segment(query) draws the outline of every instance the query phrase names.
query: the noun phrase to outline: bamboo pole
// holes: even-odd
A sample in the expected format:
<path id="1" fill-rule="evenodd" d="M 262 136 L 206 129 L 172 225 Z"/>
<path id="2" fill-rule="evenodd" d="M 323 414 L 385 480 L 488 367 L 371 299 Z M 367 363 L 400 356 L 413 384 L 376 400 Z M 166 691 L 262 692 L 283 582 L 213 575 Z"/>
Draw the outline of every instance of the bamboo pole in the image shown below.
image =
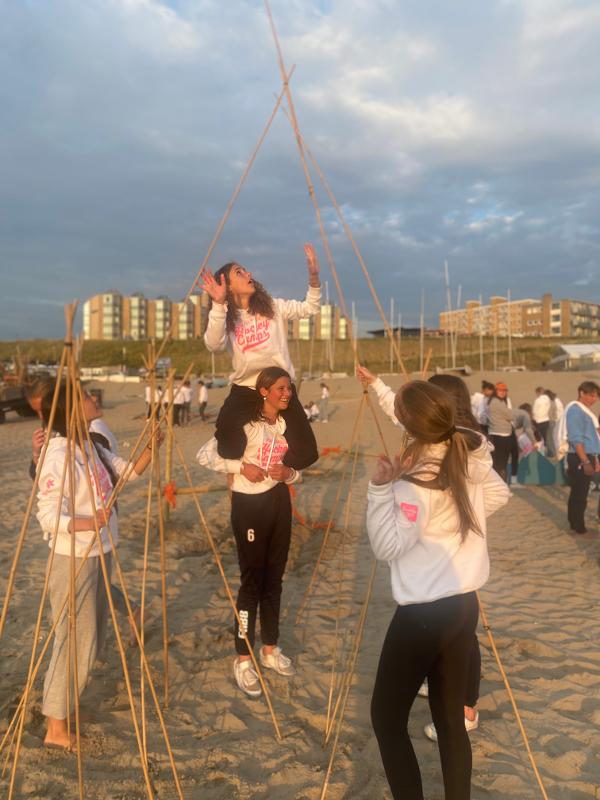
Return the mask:
<path id="1" fill-rule="evenodd" d="M 232 211 L 236 201 L 266 137 L 283 99 L 287 87 L 295 70 L 293 65 L 288 74 L 283 76 L 283 88 L 278 97 L 272 112 L 242 173 L 229 202 L 223 214 L 192 284 L 182 303 L 187 302 L 201 279 L 201 275 L 206 267 L 226 223 Z M 167 333 L 164 337 L 156 354 L 154 363 L 160 358 L 168 342 L 172 337 L 176 321 L 173 319 Z"/>
<path id="2" fill-rule="evenodd" d="M 281 741 L 282 737 L 279 725 L 272 704 L 271 699 L 258 662 L 254 653 L 239 615 L 235 601 L 223 567 L 221 559 L 196 493 L 192 494 L 199 518 L 210 545 L 230 603 L 239 627 L 239 631 L 242 633 L 261 686 L 275 730 L 277 739 Z M 193 484 L 180 444 L 175 438 L 175 445 L 183 468 L 190 486 Z"/>
<path id="3" fill-rule="evenodd" d="M 477 593 L 478 603 L 484 629 L 485 629 L 497 663 L 514 712 L 519 729 L 535 776 L 543 798 L 549 800 L 534 757 L 528 739 L 514 695 L 499 655 L 493 634 L 482 602 L 478 591 Z"/>
<path id="4" fill-rule="evenodd" d="M 361 252 L 349 227 L 341 207 L 336 198 L 331 187 L 311 150 L 298 131 L 305 151 L 309 157 L 314 168 L 339 218 L 346 235 L 356 256 L 385 329 L 388 336 L 390 335 L 389 324 L 384 310 L 380 301 Z M 404 364 L 398 346 L 394 343 L 394 349 L 400 369 L 406 380 L 410 380 L 410 376 Z M 347 315 L 347 311 L 343 312 Z"/>
<path id="5" fill-rule="evenodd" d="M 0 639 L 1 639 L 6 621 L 11 597 L 27 530 L 30 520 L 34 503 L 37 497 L 40 469 L 44 461 L 50 439 L 50 432 L 55 415 L 59 389 L 66 362 L 67 350 L 66 344 L 62 352 L 54 391 L 48 426 L 42 450 L 39 457 L 38 466 L 31 490 L 23 522 L 15 546 L 15 550 L 7 581 L 7 585 L 0 620 Z"/>
<path id="6" fill-rule="evenodd" d="M 421 375 L 421 380 L 426 380 L 426 376 L 428 371 L 431 358 L 432 354 L 432 348 L 430 347 L 427 352 L 426 356 L 425 361 Z"/>
<path id="7" fill-rule="evenodd" d="M 169 638 L 167 602 L 166 569 L 165 530 L 162 497 L 162 487 L 159 460 L 157 456 L 155 461 L 156 477 L 156 499 L 158 522 L 160 564 L 161 572 L 161 601 L 162 623 L 163 645 L 163 665 L 164 699 L 165 708 L 169 708 L 169 659 L 168 648 Z"/>

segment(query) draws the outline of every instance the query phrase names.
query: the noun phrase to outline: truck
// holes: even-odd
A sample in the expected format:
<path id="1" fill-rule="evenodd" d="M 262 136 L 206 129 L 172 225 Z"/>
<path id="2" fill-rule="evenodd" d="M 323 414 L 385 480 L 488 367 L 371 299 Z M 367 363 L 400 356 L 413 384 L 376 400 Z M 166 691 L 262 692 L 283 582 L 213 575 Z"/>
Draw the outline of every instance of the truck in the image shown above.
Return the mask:
<path id="1" fill-rule="evenodd" d="M 24 388 L 21 384 L 4 380 L 0 380 L 0 424 L 4 424 L 7 412 L 14 411 L 21 417 L 36 416 L 27 399 Z"/>

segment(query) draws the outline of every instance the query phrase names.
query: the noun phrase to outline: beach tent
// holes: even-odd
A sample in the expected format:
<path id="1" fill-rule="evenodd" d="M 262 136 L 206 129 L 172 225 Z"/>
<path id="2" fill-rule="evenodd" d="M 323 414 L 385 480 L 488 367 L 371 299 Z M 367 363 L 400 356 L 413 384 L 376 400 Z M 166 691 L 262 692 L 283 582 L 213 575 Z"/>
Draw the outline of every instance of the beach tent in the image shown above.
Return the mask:
<path id="1" fill-rule="evenodd" d="M 520 460 L 518 468 L 517 479 L 519 484 L 532 485 L 551 485 L 558 484 L 563 485 L 565 481 L 561 463 L 554 463 L 536 450 L 534 450 Z"/>

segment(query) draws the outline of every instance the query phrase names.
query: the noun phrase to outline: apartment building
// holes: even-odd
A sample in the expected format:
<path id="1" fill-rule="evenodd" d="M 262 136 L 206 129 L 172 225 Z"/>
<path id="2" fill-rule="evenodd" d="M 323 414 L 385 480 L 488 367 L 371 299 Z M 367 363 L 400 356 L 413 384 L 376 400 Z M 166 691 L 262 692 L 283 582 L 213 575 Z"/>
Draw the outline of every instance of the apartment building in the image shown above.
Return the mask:
<path id="1" fill-rule="evenodd" d="M 510 300 L 504 296 L 492 296 L 486 306 L 475 300 L 468 301 L 464 307 L 451 312 L 443 311 L 439 316 L 440 328 L 443 332 L 450 331 L 463 335 L 505 336 L 509 334 L 517 336 L 566 336 L 570 337 L 589 336 L 600 333 L 600 304 L 566 299 L 554 300 L 551 293 L 546 293 L 539 299 Z"/>
<path id="2" fill-rule="evenodd" d="M 324 303 L 317 314 L 308 318 L 297 320 L 290 320 L 288 324 L 288 335 L 289 339 L 309 340 L 313 338 L 317 340 L 348 339 L 350 327 L 346 318 L 341 312 L 338 306 L 332 303 Z"/>
<path id="3" fill-rule="evenodd" d="M 153 299 L 147 299 L 142 293 L 135 293 L 130 296 L 123 296 L 119 291 L 109 291 L 89 298 L 83 305 L 83 327 L 84 339 L 123 339 L 142 340 L 150 338 L 162 339 L 170 332 L 174 339 L 184 340 L 201 337 L 206 327 L 208 315 L 208 296 L 204 293 L 192 294 L 188 301 L 174 302 L 164 295 Z"/>

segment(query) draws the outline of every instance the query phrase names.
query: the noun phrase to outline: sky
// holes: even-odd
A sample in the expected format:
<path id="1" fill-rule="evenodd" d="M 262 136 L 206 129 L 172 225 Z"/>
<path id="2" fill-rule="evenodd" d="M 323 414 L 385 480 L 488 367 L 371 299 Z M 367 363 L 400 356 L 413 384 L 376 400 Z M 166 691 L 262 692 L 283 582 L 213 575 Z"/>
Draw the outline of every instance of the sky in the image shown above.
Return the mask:
<path id="1" fill-rule="evenodd" d="M 392 297 L 405 325 L 417 325 L 423 291 L 427 324 L 434 325 L 445 304 L 444 261 L 448 261 L 454 303 L 483 296 L 539 297 L 543 292 L 600 303 L 600 2 L 588 0 L 270 0 L 287 68 L 296 67 L 290 83 L 300 130 L 339 202 L 386 311 Z M 0 0 L 0 277 L 0 339 L 62 336 L 64 329 L 63 304 L 111 289 L 181 300 L 188 292 L 237 182 L 271 114 L 282 81 L 263 0 Z M 301 298 L 307 286 L 303 242 L 314 241 L 332 297 L 336 297 L 292 129 L 281 111 L 276 117 L 209 263 L 214 269 L 230 259 L 243 263 L 276 296 Z M 315 174 L 315 189 L 348 309 L 355 300 L 361 330 L 381 326 L 363 276 L 334 209 Z"/>

